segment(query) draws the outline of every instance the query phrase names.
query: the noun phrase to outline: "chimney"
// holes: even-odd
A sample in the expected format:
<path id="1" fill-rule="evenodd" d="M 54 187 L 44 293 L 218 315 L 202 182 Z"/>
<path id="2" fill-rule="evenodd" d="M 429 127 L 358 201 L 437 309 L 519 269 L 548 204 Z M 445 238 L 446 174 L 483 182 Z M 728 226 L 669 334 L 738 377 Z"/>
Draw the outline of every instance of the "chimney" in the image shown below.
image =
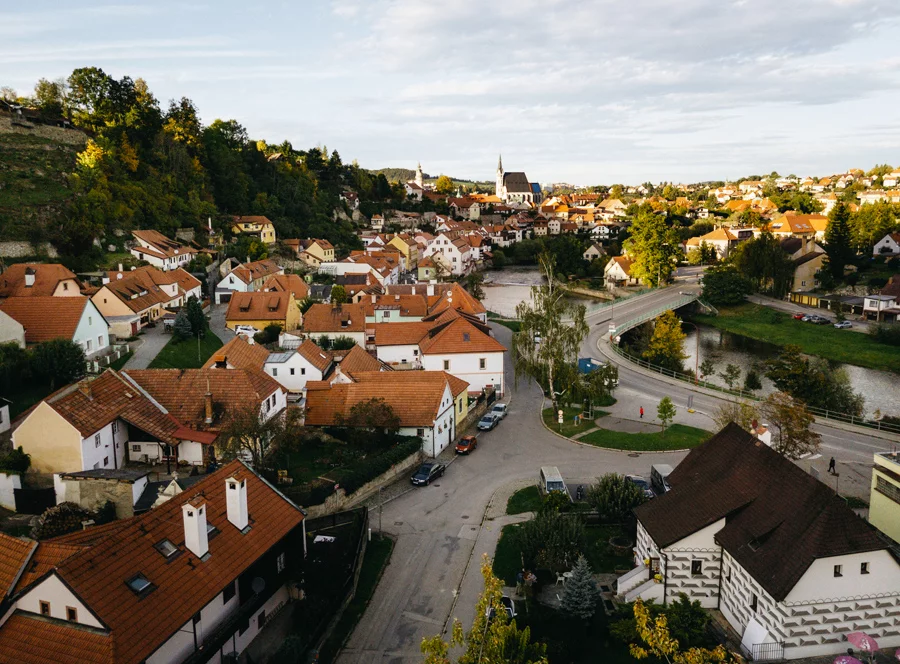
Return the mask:
<path id="1" fill-rule="evenodd" d="M 122 263 L 118 263 L 118 272 L 120 272 L 120 274 L 123 270 L 123 265 Z"/>
<path id="2" fill-rule="evenodd" d="M 434 296 L 434 285 L 433 283 L 429 283 L 426 288 L 426 290 L 427 296 L 431 297 Z"/>
<path id="3" fill-rule="evenodd" d="M 78 385 L 78 389 L 88 400 L 92 400 L 92 392 L 90 382 L 89 380 L 82 380 Z"/>
<path id="4" fill-rule="evenodd" d="M 185 542 L 186 548 L 197 557 L 201 559 L 208 554 L 207 516 L 205 500 L 202 495 L 197 495 L 188 502 L 182 505 Z"/>
<path id="5" fill-rule="evenodd" d="M 205 396 L 205 421 L 204 419 L 206 425 L 211 425 L 213 421 L 213 403 L 212 396 L 209 384 L 209 380 L 207 376 L 207 391 L 204 396 Z"/>
<path id="6" fill-rule="evenodd" d="M 108 284 L 110 281 L 109 277 L 106 275 L 105 274 L 102 278 L 102 284 Z"/>
<path id="7" fill-rule="evenodd" d="M 374 294 L 371 294 L 371 303 L 374 304 L 375 304 L 377 299 L 376 294 L 372 293 Z"/>
<path id="8" fill-rule="evenodd" d="M 413 285 L 411 290 L 411 294 L 414 295 L 416 295 L 416 287 L 417 286 Z"/>
<path id="9" fill-rule="evenodd" d="M 247 491 L 246 472 L 240 471 L 226 480 L 226 495 L 227 517 L 230 523 L 235 526 L 238 530 L 243 531 L 248 527 L 249 521 L 247 499 Z"/>
<path id="10" fill-rule="evenodd" d="M 25 269 L 25 274 L 24 278 L 25 282 L 25 286 L 29 288 L 34 286 L 36 272 L 34 268 L 29 267 Z"/>

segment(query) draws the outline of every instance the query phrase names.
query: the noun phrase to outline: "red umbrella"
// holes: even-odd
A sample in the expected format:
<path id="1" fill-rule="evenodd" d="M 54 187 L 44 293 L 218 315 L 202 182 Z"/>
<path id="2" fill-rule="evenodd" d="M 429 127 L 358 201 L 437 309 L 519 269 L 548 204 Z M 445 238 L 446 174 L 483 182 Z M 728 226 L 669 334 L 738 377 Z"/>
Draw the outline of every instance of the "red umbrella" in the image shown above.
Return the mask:
<path id="1" fill-rule="evenodd" d="M 863 664 L 860 660 L 848 655 L 842 655 L 835 659 L 833 664 Z"/>
<path id="2" fill-rule="evenodd" d="M 875 639 L 863 632 L 854 632 L 847 635 L 847 640 L 861 650 L 868 652 L 874 652 L 878 650 L 878 645 Z"/>

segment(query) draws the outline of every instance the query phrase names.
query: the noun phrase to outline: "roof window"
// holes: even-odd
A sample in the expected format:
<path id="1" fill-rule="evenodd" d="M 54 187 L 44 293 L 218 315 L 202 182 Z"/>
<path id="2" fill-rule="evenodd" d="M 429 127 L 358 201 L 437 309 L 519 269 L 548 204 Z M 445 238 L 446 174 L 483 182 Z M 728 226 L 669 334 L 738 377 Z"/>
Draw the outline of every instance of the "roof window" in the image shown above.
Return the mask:
<path id="1" fill-rule="evenodd" d="M 168 539 L 165 539 L 155 545 L 154 544 L 154 548 L 166 558 L 169 559 L 178 552 L 178 548 Z"/>
<path id="2" fill-rule="evenodd" d="M 126 582 L 129 588 L 138 595 L 142 595 L 148 592 L 152 587 L 151 583 L 144 575 L 139 573 L 128 580 Z"/>

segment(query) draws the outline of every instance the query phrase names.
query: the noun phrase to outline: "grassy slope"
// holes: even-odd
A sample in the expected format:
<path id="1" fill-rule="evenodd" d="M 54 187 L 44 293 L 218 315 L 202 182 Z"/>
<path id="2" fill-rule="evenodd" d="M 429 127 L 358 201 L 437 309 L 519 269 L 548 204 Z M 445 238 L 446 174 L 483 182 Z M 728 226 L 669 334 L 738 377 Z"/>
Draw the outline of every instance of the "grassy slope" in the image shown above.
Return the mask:
<path id="1" fill-rule="evenodd" d="M 37 220 L 44 220 L 63 202 L 71 195 L 66 185 L 65 174 L 74 171 L 76 155 L 80 148 L 79 142 L 84 141 L 84 135 L 77 132 L 40 127 L 35 130 L 23 130 L 12 128 L 6 118 L 0 118 L 0 217 L 5 221 L 0 227 L 0 240 L 26 240 L 29 226 Z"/>
<path id="2" fill-rule="evenodd" d="M 183 369 L 200 368 L 213 353 L 223 345 L 220 339 L 209 331 L 200 343 L 200 359 L 198 359 L 198 349 L 196 339 L 177 341 L 174 335 L 150 364 L 148 368 L 179 368 Z"/>
<path id="3" fill-rule="evenodd" d="M 734 307 L 720 309 L 720 316 L 695 315 L 692 319 L 699 323 L 759 340 L 779 345 L 795 344 L 801 347 L 805 353 L 848 364 L 900 373 L 900 355 L 895 347 L 877 343 L 869 335 L 849 330 L 836 329 L 831 325 L 814 325 L 795 320 L 787 313 L 774 311 L 762 306 L 748 303 Z"/>

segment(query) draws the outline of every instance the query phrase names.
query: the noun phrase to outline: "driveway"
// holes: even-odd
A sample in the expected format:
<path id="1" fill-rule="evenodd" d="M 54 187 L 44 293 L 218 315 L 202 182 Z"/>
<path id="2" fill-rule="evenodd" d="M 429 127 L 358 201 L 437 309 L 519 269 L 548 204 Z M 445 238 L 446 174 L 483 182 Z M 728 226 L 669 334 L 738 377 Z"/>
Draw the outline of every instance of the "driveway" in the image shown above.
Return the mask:
<path id="1" fill-rule="evenodd" d="M 598 476 L 611 471 L 649 476 L 651 463 L 678 463 L 685 453 L 629 454 L 574 444 L 547 431 L 538 419 L 543 395 L 532 382 L 515 384 L 510 357 L 506 359 L 507 381 L 511 394 L 509 414 L 494 431 L 480 433 L 478 451 L 450 465 L 444 477 L 434 484 L 406 493 L 383 507 L 383 529 L 397 539 L 391 560 L 367 610 L 338 660 L 343 664 L 359 664 L 371 662 L 420 663 L 423 658 L 419 649 L 422 638 L 441 633 L 455 616 L 470 626 L 474 617 L 474 604 L 482 588 L 479 565 L 482 553 L 493 555 L 502 525 L 511 520 L 503 514 L 511 487 L 536 482 L 541 465 L 557 465 L 568 483 L 591 483 Z M 506 327 L 492 326 L 498 339 L 509 348 L 512 334 Z M 373 511 L 373 523 L 377 525 L 377 507 Z"/>
<path id="2" fill-rule="evenodd" d="M 139 337 L 134 353 L 124 365 L 123 369 L 146 369 L 153 360 L 171 338 L 171 334 L 167 334 L 163 333 L 163 326 L 160 321 L 154 328 L 144 328 L 143 332 Z"/>
<path id="3" fill-rule="evenodd" d="M 229 342 L 235 336 L 233 332 L 225 327 L 225 317 L 228 308 L 228 304 L 216 304 L 212 303 L 208 312 L 209 317 L 210 329 L 224 344 Z"/>

